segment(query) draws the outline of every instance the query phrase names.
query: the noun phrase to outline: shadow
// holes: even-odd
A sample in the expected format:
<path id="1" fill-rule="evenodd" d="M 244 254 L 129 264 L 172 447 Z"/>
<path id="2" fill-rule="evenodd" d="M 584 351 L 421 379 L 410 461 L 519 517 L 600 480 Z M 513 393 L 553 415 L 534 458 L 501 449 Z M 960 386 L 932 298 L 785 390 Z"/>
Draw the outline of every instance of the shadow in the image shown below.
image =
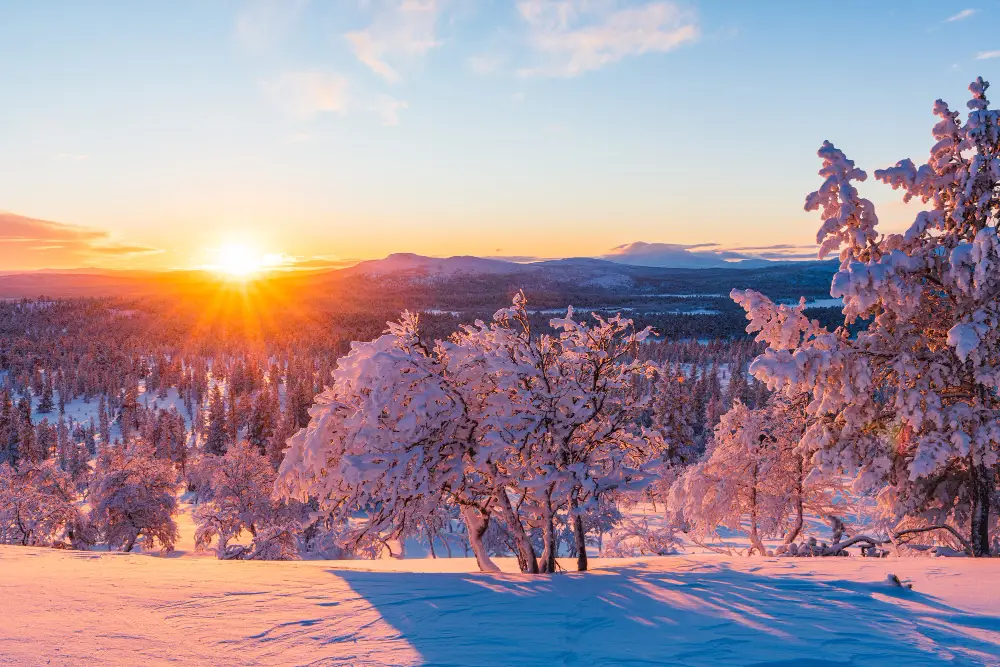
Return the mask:
<path id="1" fill-rule="evenodd" d="M 738 665 L 751 667 L 837 667 L 879 664 L 934 665 L 1000 665 L 1000 617 L 969 613 L 943 604 L 932 596 L 882 583 L 814 580 L 794 572 L 766 576 L 734 570 L 717 563 L 670 569 L 640 563 L 623 567 L 593 570 L 589 573 L 533 577 L 503 574 L 400 573 L 340 570 L 327 572 L 344 581 L 376 610 L 422 658 L 423 664 L 438 666 L 513 665 Z"/>

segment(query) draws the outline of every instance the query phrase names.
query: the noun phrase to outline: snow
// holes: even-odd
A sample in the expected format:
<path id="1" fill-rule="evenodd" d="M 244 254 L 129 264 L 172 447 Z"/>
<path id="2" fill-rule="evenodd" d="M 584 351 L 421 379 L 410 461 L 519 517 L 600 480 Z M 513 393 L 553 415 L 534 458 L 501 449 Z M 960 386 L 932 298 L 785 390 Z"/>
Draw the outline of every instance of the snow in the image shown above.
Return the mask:
<path id="1" fill-rule="evenodd" d="M 202 558 L 171 558 L 0 546 L 0 665 L 146 664 L 203 665 L 592 665 L 732 665 L 829 667 L 860 664 L 957 665 L 1000 665 L 1000 570 L 992 561 L 975 559 L 743 558 L 708 555 L 631 559 L 594 559 L 591 573 L 544 576 L 520 575 L 514 559 L 496 559 L 503 573 L 477 574 L 475 559 L 273 562 L 236 562 Z M 886 582 L 890 573 L 913 585 L 913 591 Z"/>
<path id="2" fill-rule="evenodd" d="M 183 400 L 176 387 L 170 387 L 166 393 L 166 397 L 161 399 L 157 397 L 156 393 L 146 393 L 145 380 L 141 380 L 138 384 L 139 392 L 138 400 L 143 406 L 154 407 L 164 410 L 175 408 L 184 418 L 186 429 L 191 430 L 192 418 L 187 412 Z M 98 423 L 98 415 L 100 400 L 97 396 L 87 401 L 81 395 L 66 403 L 63 417 L 68 423 L 71 419 L 77 423 L 86 423 L 92 419 L 95 427 Z M 33 423 L 37 423 L 46 418 L 50 424 L 56 424 L 60 416 L 57 407 L 47 413 L 42 413 L 37 410 L 38 402 L 37 397 L 32 400 L 32 409 L 31 418 Z M 111 441 L 121 438 L 121 432 L 116 420 L 110 426 Z M 54 403 L 58 405 L 59 391 L 53 391 Z M 0 384 L 4 378 L 0 376 Z"/>

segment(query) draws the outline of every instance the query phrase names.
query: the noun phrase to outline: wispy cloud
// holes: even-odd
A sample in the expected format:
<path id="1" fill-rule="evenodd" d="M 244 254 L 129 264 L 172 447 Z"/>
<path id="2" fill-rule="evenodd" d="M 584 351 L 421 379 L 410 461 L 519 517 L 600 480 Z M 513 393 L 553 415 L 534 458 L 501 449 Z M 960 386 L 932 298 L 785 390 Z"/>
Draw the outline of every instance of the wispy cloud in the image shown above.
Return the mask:
<path id="1" fill-rule="evenodd" d="M 388 95 L 378 95 L 369 109 L 377 114 L 382 120 L 384 126 L 398 126 L 400 121 L 399 116 L 400 111 L 408 108 L 408 104 L 404 101 L 396 99 Z"/>
<path id="2" fill-rule="evenodd" d="M 261 49 L 272 45 L 289 33 L 308 4 L 309 0 L 250 0 L 237 15 L 235 29 L 236 39 L 245 46 L 252 49 Z"/>
<path id="3" fill-rule="evenodd" d="M 302 71 L 300 72 L 284 72 L 275 78 L 262 82 L 262 87 L 274 101 L 295 116 L 301 118 L 309 118 L 323 112 L 334 112 L 343 113 L 348 107 L 348 84 L 345 78 L 337 74 L 319 71 Z"/>
<path id="4" fill-rule="evenodd" d="M 371 24 L 363 30 L 348 33 L 346 37 L 358 59 L 376 73 L 391 83 L 398 82 L 402 78 L 397 68 L 400 61 L 422 56 L 442 43 L 437 34 L 437 25 L 445 0 L 382 0 L 376 3 L 375 15 Z"/>
<path id="5" fill-rule="evenodd" d="M 946 22 L 954 22 L 961 21 L 968 18 L 972 16 L 976 13 L 976 9 L 965 9 L 946 19 Z"/>
<path id="6" fill-rule="evenodd" d="M 54 160 L 61 162 L 81 162 L 89 159 L 89 155 L 84 154 L 64 153 L 58 153 L 53 156 Z"/>
<path id="7" fill-rule="evenodd" d="M 976 56 L 976 60 L 984 60 L 989 59 L 1000 58 L 1000 50 L 995 50 L 993 51 L 987 51 L 979 52 Z"/>
<path id="8" fill-rule="evenodd" d="M 626 58 L 648 53 L 665 53 L 699 39 L 700 31 L 695 12 L 672 2 L 627 3 L 622 0 L 521 0 L 517 9 L 529 28 L 529 40 L 534 49 L 544 56 L 545 62 L 538 66 L 521 68 L 520 75 L 570 77 L 598 69 Z"/>
<path id="9" fill-rule="evenodd" d="M 15 269 L 47 267 L 56 268 L 106 261 L 110 259 L 158 253 L 162 250 L 143 245 L 122 242 L 114 238 L 109 232 L 92 228 L 31 218 L 12 213 L 0 212 L 0 266 Z"/>

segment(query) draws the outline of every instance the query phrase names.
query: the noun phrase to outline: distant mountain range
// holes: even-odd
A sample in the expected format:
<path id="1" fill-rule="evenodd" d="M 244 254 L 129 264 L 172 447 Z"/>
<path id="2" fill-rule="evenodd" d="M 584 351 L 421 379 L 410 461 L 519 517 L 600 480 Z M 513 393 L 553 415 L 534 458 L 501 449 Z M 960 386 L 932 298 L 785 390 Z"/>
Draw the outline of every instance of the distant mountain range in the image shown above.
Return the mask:
<path id="1" fill-rule="evenodd" d="M 737 269 L 760 268 L 789 262 L 750 257 L 744 257 L 724 252 L 694 252 L 686 247 L 666 244 L 633 243 L 616 248 L 610 253 L 598 258 L 585 257 L 518 262 L 502 259 L 471 256 L 456 256 L 444 258 L 430 257 L 409 253 L 392 254 L 383 259 L 365 261 L 341 271 L 347 274 L 387 275 L 397 273 L 408 273 L 445 276 L 459 274 L 510 274 L 532 269 L 560 268 L 620 272 L 622 266 L 635 267 L 679 269 Z"/>
<path id="2" fill-rule="evenodd" d="M 436 258 L 404 253 L 364 262 L 348 268 L 330 270 L 274 272 L 262 278 L 275 288 L 304 297 L 348 299 L 371 292 L 381 300 L 408 306 L 412 301 L 446 307 L 456 303 L 492 303 L 508 299 L 511 293 L 521 288 L 552 304 L 595 302 L 638 295 L 691 295 L 725 297 L 733 287 L 763 289 L 777 298 L 797 297 L 818 298 L 828 295 L 830 279 L 837 266 L 835 262 L 784 262 L 757 260 L 707 262 L 709 266 L 685 267 L 664 267 L 636 264 L 633 252 L 628 262 L 594 258 L 571 258 L 520 263 L 501 259 L 466 256 Z M 181 293 L 185 295 L 216 289 L 227 282 L 222 277 L 205 271 L 121 271 L 80 269 L 24 272 L 0 275 L 0 298 L 171 295 Z"/>

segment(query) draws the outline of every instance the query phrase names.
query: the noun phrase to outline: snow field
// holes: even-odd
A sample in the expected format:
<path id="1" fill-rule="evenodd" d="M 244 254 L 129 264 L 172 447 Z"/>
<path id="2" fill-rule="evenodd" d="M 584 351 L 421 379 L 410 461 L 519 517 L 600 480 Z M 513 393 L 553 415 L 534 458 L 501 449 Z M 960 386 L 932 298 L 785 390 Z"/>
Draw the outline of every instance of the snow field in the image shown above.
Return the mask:
<path id="1" fill-rule="evenodd" d="M 1000 569 L 994 561 L 975 559 L 742 558 L 708 555 L 631 559 L 594 559 L 592 572 L 533 577 L 516 573 L 515 559 L 496 559 L 503 573 L 478 574 L 474 559 L 266 562 L 241 562 L 12 547 L 0 547 L 0 664 L 25 666 L 113 664 L 178 665 L 737 665 L 766 667 L 870 665 L 1000 665 Z M 915 585 L 911 591 L 885 581 L 890 572 Z"/>

